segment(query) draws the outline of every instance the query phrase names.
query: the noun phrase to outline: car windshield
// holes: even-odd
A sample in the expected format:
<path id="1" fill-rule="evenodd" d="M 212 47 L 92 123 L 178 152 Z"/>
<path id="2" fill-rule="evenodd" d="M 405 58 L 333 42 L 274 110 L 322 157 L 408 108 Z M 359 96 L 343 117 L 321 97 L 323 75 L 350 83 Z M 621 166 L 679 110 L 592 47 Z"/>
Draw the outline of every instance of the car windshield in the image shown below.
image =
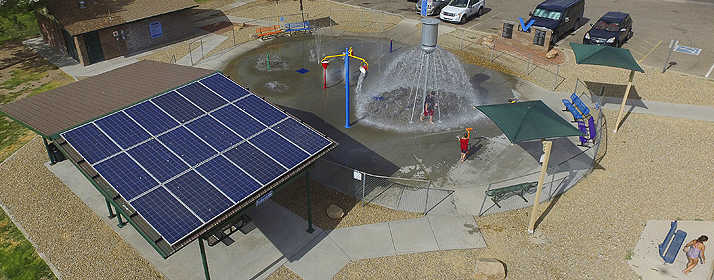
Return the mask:
<path id="1" fill-rule="evenodd" d="M 561 16 L 561 12 L 556 11 L 552 11 L 538 8 L 537 7 L 533 13 L 533 16 L 555 20 L 560 20 Z"/>
<path id="2" fill-rule="evenodd" d="M 468 0 L 454 0 L 448 5 L 456 7 L 463 8 L 467 7 L 468 3 Z"/>
<path id="3" fill-rule="evenodd" d="M 615 32 L 619 31 L 620 28 L 618 23 L 613 23 L 600 20 L 593 26 L 593 29 L 598 30 L 605 30 L 611 32 Z"/>

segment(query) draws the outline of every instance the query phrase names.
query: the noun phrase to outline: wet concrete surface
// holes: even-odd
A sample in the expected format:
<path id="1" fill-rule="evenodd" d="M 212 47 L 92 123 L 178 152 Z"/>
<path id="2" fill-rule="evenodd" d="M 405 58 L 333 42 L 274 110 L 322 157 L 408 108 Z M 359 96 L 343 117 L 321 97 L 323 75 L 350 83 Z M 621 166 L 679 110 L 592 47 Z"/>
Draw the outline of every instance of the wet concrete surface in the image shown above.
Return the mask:
<path id="1" fill-rule="evenodd" d="M 323 72 L 319 60 L 325 55 L 342 53 L 346 48 L 352 46 L 355 55 L 365 58 L 370 63 L 366 83 L 376 80 L 386 68 L 390 56 L 398 54 L 389 52 L 389 41 L 377 39 L 320 37 L 310 37 L 302 39 L 291 39 L 272 42 L 238 57 L 224 70 L 231 78 L 272 103 L 280 105 L 287 111 L 324 133 L 339 143 L 338 147 L 327 155 L 327 159 L 352 168 L 378 175 L 412 178 L 424 178 L 434 181 L 435 188 L 450 189 L 479 187 L 484 189 L 489 183 L 521 176 L 539 170 L 538 157 L 533 155 L 532 146 L 511 144 L 496 125 L 476 110 L 467 111 L 469 120 L 464 127 L 456 128 L 444 127 L 436 121 L 433 125 L 418 123 L 429 128 L 419 131 L 411 131 L 406 129 L 410 124 L 404 123 L 405 129 L 383 129 L 362 121 L 355 111 L 355 98 L 366 98 L 369 94 L 354 94 L 355 84 L 351 85 L 351 111 L 350 128 L 345 128 L 345 89 L 341 79 L 342 74 L 333 72 L 327 81 L 328 87 L 323 89 Z M 512 77 L 473 65 L 466 64 L 464 68 L 470 80 L 474 92 L 484 104 L 503 103 L 508 98 L 514 96 L 514 88 L 518 82 Z M 466 162 L 459 163 L 460 152 L 457 137 L 464 134 L 466 126 L 473 128 L 470 144 L 470 152 Z M 341 61 L 328 65 L 328 71 L 342 71 L 344 66 Z M 358 77 L 359 69 L 353 66 L 350 71 L 351 77 Z M 395 44 L 392 49 L 405 50 L 412 47 Z M 269 70 L 265 64 L 269 56 L 275 63 Z M 309 71 L 302 73 L 296 71 L 302 68 Z M 480 104 L 463 104 L 469 107 Z"/>

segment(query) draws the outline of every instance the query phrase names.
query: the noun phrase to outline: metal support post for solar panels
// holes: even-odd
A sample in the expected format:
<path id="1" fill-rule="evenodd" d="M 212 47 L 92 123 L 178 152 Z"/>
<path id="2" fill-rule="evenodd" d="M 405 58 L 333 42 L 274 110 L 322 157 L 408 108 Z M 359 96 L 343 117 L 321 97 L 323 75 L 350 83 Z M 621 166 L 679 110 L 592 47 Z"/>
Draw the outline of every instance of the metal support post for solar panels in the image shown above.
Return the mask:
<path id="1" fill-rule="evenodd" d="M 210 280 L 210 274 L 208 266 L 208 264 L 205 251 L 205 247 L 204 242 L 202 236 L 198 238 L 200 253 L 201 255 L 205 278 L 206 280 Z"/>
<path id="2" fill-rule="evenodd" d="M 305 173 L 306 194 L 307 206 L 307 215 L 308 227 L 307 232 L 309 233 L 313 233 L 314 229 L 312 223 L 311 201 L 311 196 L 309 180 L 309 172 L 306 168 Z"/>
<path id="3" fill-rule="evenodd" d="M 45 146 L 46 150 L 48 154 L 48 157 L 50 161 L 50 165 L 52 165 L 56 163 L 55 157 L 54 156 L 50 149 L 50 147 L 46 137 L 41 137 L 43 138 L 43 142 Z"/>
<path id="4" fill-rule="evenodd" d="M 116 217 L 116 215 L 113 210 L 111 206 L 111 204 L 109 200 L 105 198 L 106 205 L 109 213 L 108 218 L 112 219 L 112 218 Z"/>
<path id="5" fill-rule="evenodd" d="M 119 209 L 116 209 L 116 213 L 118 220 L 118 224 L 116 225 L 120 228 L 122 228 L 127 224 L 122 219 L 121 211 L 120 213 Z"/>

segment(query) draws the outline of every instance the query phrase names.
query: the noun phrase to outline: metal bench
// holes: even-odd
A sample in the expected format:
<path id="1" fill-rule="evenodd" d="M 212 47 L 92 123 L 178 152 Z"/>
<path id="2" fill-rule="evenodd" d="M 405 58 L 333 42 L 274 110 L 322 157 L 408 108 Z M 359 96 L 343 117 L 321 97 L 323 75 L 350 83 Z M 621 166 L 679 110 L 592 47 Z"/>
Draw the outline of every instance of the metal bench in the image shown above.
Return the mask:
<path id="1" fill-rule="evenodd" d="M 569 111 L 572 115 L 574 119 L 573 122 L 584 119 L 583 118 L 583 116 L 568 99 L 562 99 L 562 103 L 563 103 L 566 109 L 563 111 Z"/>
<path id="2" fill-rule="evenodd" d="M 582 101 L 577 95 L 576 93 L 572 93 L 570 97 L 572 101 L 572 102 L 582 114 L 584 116 L 587 118 L 590 114 L 590 111 L 588 107 Z"/>
<path id="3" fill-rule="evenodd" d="M 500 208 L 499 202 L 513 195 L 516 195 L 520 197 L 526 202 L 528 202 L 524 195 L 531 189 L 537 187 L 537 182 L 529 182 L 488 190 L 486 191 L 486 195 Z"/>

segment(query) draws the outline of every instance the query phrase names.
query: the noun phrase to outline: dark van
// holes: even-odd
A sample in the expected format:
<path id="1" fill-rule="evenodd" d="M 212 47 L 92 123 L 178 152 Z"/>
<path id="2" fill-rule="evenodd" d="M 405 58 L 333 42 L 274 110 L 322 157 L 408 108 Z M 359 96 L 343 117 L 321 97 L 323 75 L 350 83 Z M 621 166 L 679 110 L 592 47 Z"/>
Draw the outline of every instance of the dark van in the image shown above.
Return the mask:
<path id="1" fill-rule="evenodd" d="M 552 42 L 557 42 L 563 35 L 574 31 L 577 27 L 578 22 L 582 19 L 584 12 L 584 0 L 547 0 L 540 4 L 530 13 L 531 17 L 534 21 L 533 26 L 543 27 L 553 30 Z"/>

